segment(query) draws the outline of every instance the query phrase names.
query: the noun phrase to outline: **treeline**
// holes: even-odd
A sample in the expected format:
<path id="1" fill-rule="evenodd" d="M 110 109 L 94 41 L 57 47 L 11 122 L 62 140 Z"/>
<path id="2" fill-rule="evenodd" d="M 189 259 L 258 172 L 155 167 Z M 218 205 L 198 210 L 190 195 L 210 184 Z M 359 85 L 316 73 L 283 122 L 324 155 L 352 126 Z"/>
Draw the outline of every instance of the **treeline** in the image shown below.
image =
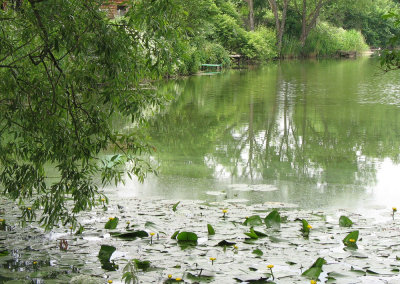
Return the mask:
<path id="1" fill-rule="evenodd" d="M 386 47 L 390 44 L 390 40 L 399 30 L 392 19 L 384 19 L 383 16 L 390 11 L 398 11 L 398 1 L 390 0 L 247 0 L 178 0 L 177 3 L 182 11 L 180 23 L 185 23 L 185 36 L 175 43 L 171 56 L 177 59 L 177 63 L 165 73 L 189 74 L 197 72 L 201 63 L 220 63 L 227 66 L 231 63 L 230 55 L 236 54 L 247 60 L 260 61 L 277 58 L 308 57 L 318 57 L 335 56 L 338 51 L 348 52 L 353 51 L 359 52 L 372 47 Z"/>

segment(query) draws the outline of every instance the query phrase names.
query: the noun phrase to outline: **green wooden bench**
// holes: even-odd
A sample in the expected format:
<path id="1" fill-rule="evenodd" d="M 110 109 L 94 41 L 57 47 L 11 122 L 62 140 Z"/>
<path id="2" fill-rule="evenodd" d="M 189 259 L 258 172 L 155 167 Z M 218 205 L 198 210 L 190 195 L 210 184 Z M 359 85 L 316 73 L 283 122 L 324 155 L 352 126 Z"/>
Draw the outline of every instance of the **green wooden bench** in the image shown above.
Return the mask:
<path id="1" fill-rule="evenodd" d="M 222 69 L 222 64 L 201 64 L 202 69 L 205 67 L 216 67 L 218 69 Z"/>

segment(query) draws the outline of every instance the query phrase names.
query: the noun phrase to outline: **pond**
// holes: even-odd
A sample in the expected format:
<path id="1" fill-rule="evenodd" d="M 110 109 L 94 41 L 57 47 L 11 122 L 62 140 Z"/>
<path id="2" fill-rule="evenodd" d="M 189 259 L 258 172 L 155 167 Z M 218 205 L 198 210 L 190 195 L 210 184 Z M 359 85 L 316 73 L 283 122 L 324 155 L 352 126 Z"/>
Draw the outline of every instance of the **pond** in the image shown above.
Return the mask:
<path id="1" fill-rule="evenodd" d="M 251 69 L 227 71 L 213 76 L 196 76 L 167 83 L 160 89 L 166 93 L 178 94 L 176 98 L 152 123 L 147 132 L 158 151 L 153 158 L 159 170 L 159 176 L 150 176 L 144 183 L 130 182 L 119 190 L 120 196 L 156 196 L 180 199 L 218 200 L 235 198 L 246 199 L 250 203 L 273 201 L 297 204 L 303 208 L 336 208 L 383 206 L 399 198 L 400 170 L 400 72 L 385 73 L 379 68 L 379 60 L 363 57 L 356 60 L 326 60 L 288 61 Z"/>
<path id="2" fill-rule="evenodd" d="M 20 228 L 16 203 L 0 198 L 0 283 L 123 283 L 122 276 L 127 275 L 142 283 L 315 283 L 400 283 L 400 217 L 394 208 L 399 201 L 400 167 L 400 72 L 383 74 L 376 59 L 363 57 L 356 60 L 320 60 L 290 61 L 168 81 L 157 87 L 161 93 L 176 97 L 151 122 L 144 131 L 157 151 L 149 158 L 158 169 L 158 175 L 150 175 L 143 184 L 128 179 L 124 185 L 104 189 L 111 202 L 101 201 L 93 211 L 81 213 L 79 217 L 83 230 L 61 226 L 46 234 L 35 221 L 24 228 Z M 196 238 L 194 242 L 182 240 Z"/>

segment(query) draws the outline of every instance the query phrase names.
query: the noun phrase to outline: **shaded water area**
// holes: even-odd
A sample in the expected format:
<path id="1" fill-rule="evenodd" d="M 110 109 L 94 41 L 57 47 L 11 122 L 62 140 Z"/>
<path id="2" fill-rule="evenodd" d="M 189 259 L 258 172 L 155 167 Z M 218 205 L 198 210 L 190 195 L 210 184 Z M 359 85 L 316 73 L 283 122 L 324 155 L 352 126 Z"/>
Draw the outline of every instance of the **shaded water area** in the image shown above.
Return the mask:
<path id="1" fill-rule="evenodd" d="M 149 177 L 143 185 L 134 182 L 120 188 L 119 196 L 156 196 L 180 199 L 217 200 L 235 198 L 245 199 L 252 203 L 271 201 L 294 203 L 304 208 L 385 206 L 399 197 L 400 171 L 399 161 L 400 153 L 400 74 L 396 72 L 383 73 L 379 68 L 378 60 L 364 57 L 354 60 L 289 61 L 255 68 L 251 70 L 232 70 L 213 76 L 198 76 L 167 83 L 160 88 L 163 92 L 177 94 L 177 98 L 153 122 L 148 133 L 157 149 L 154 160 L 159 169 L 159 175 Z"/>
<path id="2" fill-rule="evenodd" d="M 84 229 L 81 234 L 76 234 L 77 228 L 59 227 L 46 234 L 35 221 L 24 228 L 19 227 L 18 206 L 14 202 L 0 199 L 0 255 L 0 283 L 109 283 L 122 283 L 123 269 L 129 260 L 149 261 L 149 268 L 130 268 L 141 283 L 177 283 L 176 278 L 183 278 L 185 283 L 302 283 L 311 283 L 303 274 L 320 256 L 326 261 L 319 276 L 308 277 L 323 283 L 400 283 L 400 217 L 392 209 L 400 200 L 400 159 L 400 72 L 383 74 L 376 59 L 361 58 L 354 60 L 289 61 L 243 70 L 230 70 L 219 74 L 198 76 L 165 82 L 157 88 L 161 93 L 174 95 L 175 99 L 152 120 L 150 126 L 144 130 L 157 150 L 150 158 L 158 169 L 158 175 L 150 175 L 143 184 L 128 180 L 125 185 L 105 188 L 111 203 L 100 202 L 94 210 L 80 214 L 79 219 Z M 171 237 L 176 231 L 197 233 L 198 241 L 190 246 Z M 283 222 L 271 228 L 264 219 L 274 209 L 278 209 Z M 358 231 L 360 236 L 355 238 L 356 246 L 347 246 L 342 240 L 352 231 Z M 338 225 L 341 215 L 347 215 L 354 223 L 351 228 Z M 301 219 L 307 220 L 311 227 L 309 235 L 303 235 Z M 105 259 L 98 258 L 103 245 L 111 250 Z M 116 217 L 120 221 L 115 229 L 104 228 Z M 215 235 L 209 233 L 208 223 L 215 229 Z M 268 266 L 273 264 L 274 280 Z"/>

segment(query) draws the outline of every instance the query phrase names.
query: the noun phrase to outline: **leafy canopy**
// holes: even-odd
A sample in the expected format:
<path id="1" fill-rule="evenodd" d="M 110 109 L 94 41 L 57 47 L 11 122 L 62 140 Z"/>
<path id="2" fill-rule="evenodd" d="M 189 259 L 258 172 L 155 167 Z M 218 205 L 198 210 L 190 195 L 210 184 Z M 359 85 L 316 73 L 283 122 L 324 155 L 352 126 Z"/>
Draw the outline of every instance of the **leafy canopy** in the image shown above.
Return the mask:
<path id="1" fill-rule="evenodd" d="M 76 224 L 75 213 L 92 208 L 101 197 L 99 186 L 121 182 L 127 164 L 129 176 L 136 175 L 141 181 L 152 167 L 138 155 L 151 149 L 142 137 L 133 130 L 129 131 L 116 130 L 111 121 L 127 117 L 134 127 L 146 121 L 147 114 L 163 100 L 145 82 L 156 78 L 173 63 L 169 57 L 170 46 L 179 33 L 180 8 L 175 1 L 151 0 L 130 2 L 131 7 L 125 18 L 117 20 L 107 19 L 106 12 L 101 10 L 102 0 L 27 0 L 16 9 L 0 10 L 0 181 L 3 194 L 19 201 L 24 220 L 32 220 L 38 213 L 42 216 L 40 221 L 48 229 L 59 222 Z"/>

